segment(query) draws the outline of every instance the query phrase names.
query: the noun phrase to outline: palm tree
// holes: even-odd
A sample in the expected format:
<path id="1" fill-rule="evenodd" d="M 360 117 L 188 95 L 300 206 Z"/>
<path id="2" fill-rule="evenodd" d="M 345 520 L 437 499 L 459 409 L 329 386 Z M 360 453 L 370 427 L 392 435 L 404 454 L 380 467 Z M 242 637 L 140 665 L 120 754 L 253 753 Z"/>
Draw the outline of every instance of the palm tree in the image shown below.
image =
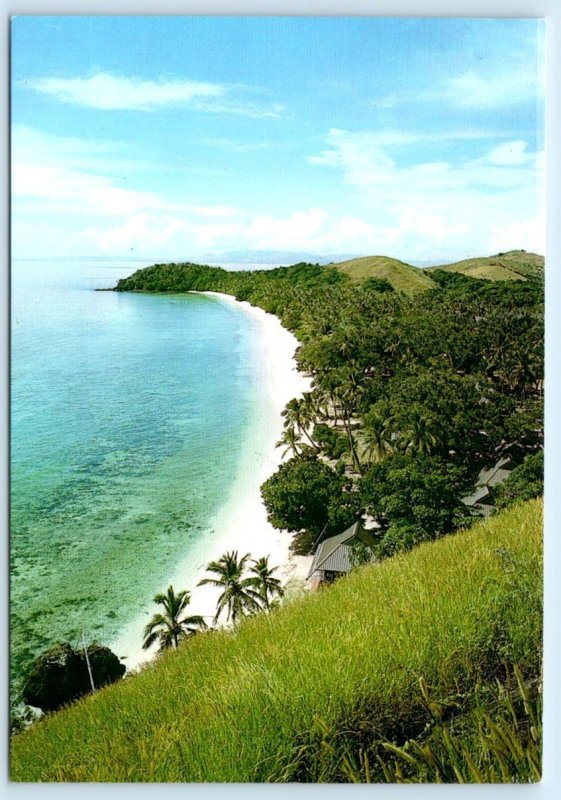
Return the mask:
<path id="1" fill-rule="evenodd" d="M 283 458 L 289 451 L 295 456 L 299 454 L 298 446 L 300 443 L 299 437 L 293 424 L 291 425 L 284 430 L 280 440 L 276 443 L 276 447 L 286 446 L 282 454 Z"/>
<path id="2" fill-rule="evenodd" d="M 206 578 L 200 581 L 198 585 L 212 585 L 223 589 L 218 601 L 214 622 L 216 623 L 221 613 L 225 610 L 227 611 L 227 621 L 231 620 L 235 624 L 239 618 L 251 613 L 261 610 L 261 595 L 253 587 L 253 578 L 243 578 L 243 572 L 250 554 L 248 553 L 238 560 L 238 551 L 226 552 L 219 560 L 208 563 L 206 570 L 218 576 L 214 578 Z"/>
<path id="3" fill-rule="evenodd" d="M 434 450 L 438 442 L 438 438 L 436 430 L 436 424 L 433 418 L 424 414 L 422 410 L 417 407 L 412 407 L 407 415 L 406 422 L 408 426 L 405 430 L 401 431 L 399 437 L 400 443 L 404 451 L 430 455 Z"/>
<path id="4" fill-rule="evenodd" d="M 157 613 L 145 627 L 143 649 L 149 649 L 155 641 L 159 641 L 159 650 L 162 651 L 170 647 L 177 647 L 181 639 L 194 635 L 200 631 L 208 628 L 202 616 L 197 615 L 187 616 L 181 616 L 190 602 L 190 591 L 181 591 L 176 596 L 173 586 L 169 586 L 166 594 L 157 594 L 154 598 L 154 602 L 164 607 L 164 613 Z"/>
<path id="5" fill-rule="evenodd" d="M 328 391 L 316 381 L 313 391 L 314 400 L 319 417 L 325 420 L 329 419 L 329 409 L 330 397 Z"/>
<path id="6" fill-rule="evenodd" d="M 364 421 L 363 436 L 363 446 L 361 455 L 364 456 L 369 464 L 375 461 L 380 461 L 392 451 L 392 446 L 390 424 L 390 420 L 382 415 L 374 411 L 367 414 Z"/>
<path id="7" fill-rule="evenodd" d="M 341 384 L 335 395 L 340 408 L 343 425 L 349 441 L 350 452 L 353 466 L 358 474 L 361 470 L 361 464 L 357 453 L 355 439 L 353 432 L 353 417 L 357 410 L 360 396 L 363 390 L 363 386 L 359 383 L 360 377 L 358 373 L 352 366 L 340 369 L 341 380 Z"/>
<path id="8" fill-rule="evenodd" d="M 333 414 L 333 425 L 338 428 L 338 417 L 337 390 L 339 386 L 339 381 L 335 370 L 329 369 L 316 376 L 316 382 L 319 389 L 325 399 L 324 401 L 326 408 L 325 418 L 329 419 L 331 415 L 328 411 L 332 410 Z"/>
<path id="9" fill-rule="evenodd" d="M 269 567 L 268 556 L 253 561 L 249 571 L 256 577 L 251 578 L 253 585 L 257 588 L 266 609 L 270 610 L 270 599 L 276 595 L 280 598 L 284 596 L 284 590 L 279 579 L 272 575 L 279 567 Z"/>
<path id="10" fill-rule="evenodd" d="M 313 435 L 313 428 L 321 415 L 318 403 L 314 392 L 304 392 L 300 401 L 300 414 L 302 431 L 316 452 L 320 453 L 320 448 L 308 432 L 311 427 Z"/>
<path id="11" fill-rule="evenodd" d="M 538 382 L 541 372 L 540 368 L 543 356 L 539 352 L 533 351 L 531 347 L 528 347 L 523 350 L 518 350 L 510 354 L 509 362 L 506 368 L 500 372 L 500 376 L 503 377 L 510 390 L 519 394 L 523 401 L 526 397 L 527 391 L 532 389 Z"/>
<path id="12" fill-rule="evenodd" d="M 295 427 L 299 434 L 303 435 L 307 438 L 314 450 L 319 451 L 317 444 L 313 440 L 308 433 L 308 429 L 316 419 L 317 411 L 315 403 L 312 394 L 308 392 L 303 394 L 302 399 L 294 398 L 289 401 L 281 415 L 285 417 L 284 428 Z"/>

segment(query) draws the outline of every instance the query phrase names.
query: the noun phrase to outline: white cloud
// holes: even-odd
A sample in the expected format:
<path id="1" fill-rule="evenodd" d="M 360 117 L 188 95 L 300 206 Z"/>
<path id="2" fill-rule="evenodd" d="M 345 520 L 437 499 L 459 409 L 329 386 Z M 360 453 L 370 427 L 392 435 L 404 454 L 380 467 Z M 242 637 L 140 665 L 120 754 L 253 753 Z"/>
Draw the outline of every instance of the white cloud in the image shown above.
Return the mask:
<path id="1" fill-rule="evenodd" d="M 299 208 L 285 215 L 274 213 L 274 199 L 264 199 L 260 210 L 200 202 L 181 186 L 174 195 L 142 190 L 140 180 L 133 189 L 123 185 L 119 163 L 121 151 L 117 143 L 89 142 L 51 137 L 27 130 L 13 141 L 13 248 L 16 256 L 93 254 L 124 255 L 133 250 L 137 255 L 161 259 L 196 258 L 199 253 L 237 249 L 302 249 L 320 253 L 349 252 L 393 255 L 406 260 L 447 259 L 520 247 L 543 252 L 543 234 L 541 180 L 543 160 L 518 139 L 483 151 L 480 156 L 454 164 L 444 160 L 411 163 L 411 152 L 402 166 L 382 135 L 331 129 L 323 152 L 307 160 L 317 169 L 331 170 L 336 181 L 321 205 Z M 67 164 L 64 157 L 65 147 L 70 155 Z"/>
<path id="2" fill-rule="evenodd" d="M 151 171 L 153 167 L 139 152 L 137 156 L 131 145 L 124 142 L 99 139 L 92 139 L 57 135 L 27 126 L 14 124 L 11 129 L 11 161 L 13 165 L 22 164 L 56 167 L 66 170 L 82 172 L 94 175 L 119 176 L 127 178 Z"/>
<path id="3" fill-rule="evenodd" d="M 279 103 L 273 103 L 266 106 L 262 106 L 252 103 L 237 101 L 230 101 L 228 102 L 199 102 L 195 105 L 198 110 L 213 113 L 220 113 L 244 116 L 255 119 L 279 119 L 285 116 L 286 107 Z"/>
<path id="4" fill-rule="evenodd" d="M 58 137 L 28 128 L 14 126 L 12 140 L 12 237 L 14 254 L 25 256 L 110 252 L 113 247 L 122 252 L 121 244 L 126 241 L 128 249 L 135 246 L 134 240 L 137 235 L 141 244 L 154 243 L 148 250 L 153 253 L 189 221 L 195 229 L 199 223 L 241 219 L 247 213 L 242 209 L 224 204 L 205 204 L 186 195 L 180 186 L 175 197 L 123 185 L 130 177 L 146 170 L 147 164 L 140 165 L 132 159 L 122 160 L 121 146 L 117 143 Z"/>
<path id="5" fill-rule="evenodd" d="M 205 137 L 195 141 L 199 144 L 221 150 L 225 152 L 240 153 L 255 151 L 279 149 L 286 146 L 277 141 L 266 141 L 244 142 L 224 137 Z"/>
<path id="6" fill-rule="evenodd" d="M 15 198 L 29 197 L 46 199 L 51 209 L 56 208 L 65 213 L 92 213 L 107 216 L 128 214 L 143 208 L 161 208 L 166 206 L 165 200 L 155 193 L 126 189 L 117 186 L 107 177 L 62 168 L 56 166 L 21 163 L 14 163 L 12 171 L 12 193 Z"/>
<path id="7" fill-rule="evenodd" d="M 113 254 L 124 254 L 133 250 L 138 253 L 158 253 L 175 234 L 183 229 L 182 221 L 171 216 L 140 213 L 126 218 L 124 222 L 111 226 L 88 226 L 82 232 L 82 238 L 88 252 L 92 251 Z"/>
<path id="8" fill-rule="evenodd" d="M 487 110 L 510 107 L 529 102 L 534 102 L 544 95 L 544 78 L 541 66 L 534 70 L 533 65 L 519 59 L 519 62 L 509 68 L 503 67 L 492 73 L 481 73 L 474 70 L 467 71 L 445 78 L 435 85 L 422 90 L 390 93 L 377 99 L 372 104 L 382 108 L 394 108 L 405 103 L 422 102 L 431 102 L 445 104 L 459 109 L 474 110 Z"/>
<path id="9" fill-rule="evenodd" d="M 504 252 L 510 250 L 513 241 L 519 241 L 523 242 L 522 246 L 524 250 L 545 254 L 545 248 L 544 239 L 545 235 L 543 215 L 536 215 L 536 216 L 522 221 L 518 221 L 507 225 L 495 231 L 489 242 L 489 252 L 493 253 L 498 252 Z"/>
<path id="10" fill-rule="evenodd" d="M 392 242 L 402 257 L 419 258 L 469 252 L 487 253 L 496 250 L 495 243 L 500 240 L 502 249 L 523 248 L 544 251 L 544 230 L 541 205 L 543 194 L 543 155 L 528 152 L 526 141 L 518 140 L 499 145 L 478 157 L 451 163 L 447 161 L 408 163 L 403 166 L 380 143 L 384 135 L 331 129 L 326 137 L 330 148 L 308 158 L 308 163 L 337 170 L 343 183 L 353 188 L 362 207 L 362 216 L 373 225 L 382 239 Z"/>
<path id="11" fill-rule="evenodd" d="M 215 218 L 239 216 L 244 213 L 242 209 L 224 205 L 204 205 L 175 202 L 158 193 L 119 187 L 110 177 L 65 169 L 57 166 L 32 164 L 19 162 L 14 164 L 12 170 L 12 194 L 15 199 L 33 198 L 47 200 L 50 212 L 56 210 L 64 214 L 77 215 L 92 214 L 100 217 L 123 216 L 141 211 L 156 210 L 182 212 L 199 217 Z"/>
<path id="12" fill-rule="evenodd" d="M 491 76 L 478 74 L 472 71 L 447 79 L 443 84 L 441 88 L 426 94 L 426 99 L 444 100 L 459 108 L 470 108 L 489 109 L 514 105 L 518 103 L 536 99 L 536 84 L 532 71 L 527 69 L 508 71 Z"/>
<path id="13" fill-rule="evenodd" d="M 421 131 L 390 129 L 355 133 L 356 138 L 369 146 L 387 147 L 408 146 L 413 144 L 434 143 L 442 143 L 466 140 L 478 140 L 492 138 L 501 138 L 505 134 L 479 128 L 462 128 L 448 131 Z M 336 128 L 331 128 L 327 137 L 336 137 L 338 133 L 347 133 Z M 309 158 L 310 163 L 321 163 L 313 156 Z M 322 155 L 329 155 L 329 151 L 323 151 Z"/>
<path id="14" fill-rule="evenodd" d="M 193 81 L 164 80 L 156 81 L 114 76 L 106 72 L 101 72 L 88 78 L 59 78 L 49 77 L 24 81 L 25 85 L 38 92 L 56 97 L 59 101 L 102 110 L 150 110 L 158 106 L 186 104 L 196 98 L 221 96 L 224 92 L 224 88 L 216 84 Z"/>
<path id="15" fill-rule="evenodd" d="M 402 195 L 408 192 L 420 192 L 433 195 L 445 190 L 456 191 L 468 188 L 485 186 L 489 191 L 533 184 L 543 165 L 541 154 L 527 153 L 527 142 L 519 140 L 505 143 L 495 147 L 479 158 L 467 159 L 455 165 L 447 161 L 421 162 L 401 167 L 397 161 L 380 142 L 384 142 L 384 137 L 376 134 L 331 129 L 326 136 L 330 149 L 324 150 L 317 156 L 310 156 L 306 159 L 310 164 L 340 168 L 345 183 L 359 188 L 374 187 L 374 191 L 369 194 L 372 200 L 381 195 L 380 187 L 391 186 L 390 196 Z"/>
<path id="16" fill-rule="evenodd" d="M 368 252 L 381 238 L 372 226 L 363 220 L 349 216 L 338 217 L 318 207 L 299 211 L 282 218 L 269 214 L 250 214 L 244 219 L 221 221 L 194 220 L 190 218 L 157 213 L 133 215 L 123 222 L 108 226 L 87 226 L 82 233 L 89 251 L 117 254 L 129 252 L 133 247 L 136 252 L 157 253 L 160 258 L 191 258 L 205 250 L 254 249 L 285 249 L 289 244 L 291 249 L 311 250 L 315 252 L 330 252 L 360 248 Z"/>
<path id="17" fill-rule="evenodd" d="M 486 159 L 489 163 L 501 166 L 510 165 L 522 165 L 527 164 L 532 161 L 532 156 L 527 151 L 527 142 L 518 139 L 517 141 L 509 142 L 502 144 L 494 148 L 487 154 Z"/>
<path id="18" fill-rule="evenodd" d="M 43 203 L 49 211 L 72 216 L 91 215 L 103 217 L 119 216 L 153 210 L 183 212 L 199 217 L 216 218 L 238 216 L 243 210 L 225 205 L 205 205 L 197 202 L 179 201 L 156 192 L 127 187 L 122 185 L 132 175 L 146 170 L 148 165 L 122 156 L 123 147 L 117 143 L 68 137 L 59 137 L 26 127 L 14 126 L 12 134 L 12 194 L 14 203 Z"/>
<path id="19" fill-rule="evenodd" d="M 19 81 L 21 85 L 42 94 L 53 97 L 60 102 L 105 111 L 123 110 L 128 111 L 153 111 L 157 108 L 187 106 L 205 112 L 241 115 L 253 118 L 278 118 L 284 115 L 285 107 L 279 103 L 261 105 L 231 96 L 235 90 L 252 91 L 246 87 L 238 87 L 199 81 L 170 79 L 146 80 L 136 77 L 115 76 L 108 72 L 99 72 L 89 77 L 75 77 L 71 78 L 45 77 Z"/>

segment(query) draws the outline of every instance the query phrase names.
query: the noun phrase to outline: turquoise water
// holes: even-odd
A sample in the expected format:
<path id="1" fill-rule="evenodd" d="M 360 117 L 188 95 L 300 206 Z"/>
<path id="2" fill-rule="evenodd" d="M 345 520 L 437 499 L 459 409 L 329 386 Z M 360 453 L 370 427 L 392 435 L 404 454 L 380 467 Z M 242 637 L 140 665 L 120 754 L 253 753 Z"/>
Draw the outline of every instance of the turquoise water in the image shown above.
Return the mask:
<path id="1" fill-rule="evenodd" d="M 117 278 L 134 271 L 135 265 L 117 269 L 84 263 L 58 265 L 15 262 L 12 272 L 11 450 L 11 634 L 13 678 L 18 679 L 36 654 L 60 638 L 76 643 L 83 629 L 87 638 L 109 643 L 155 592 L 163 590 L 179 559 L 188 558 L 190 549 L 208 528 L 209 519 L 226 499 L 235 478 L 243 442 L 255 421 L 258 376 L 254 356 L 257 322 L 250 316 L 218 300 L 197 295 L 165 296 L 94 292 L 95 287 L 115 285 Z"/>

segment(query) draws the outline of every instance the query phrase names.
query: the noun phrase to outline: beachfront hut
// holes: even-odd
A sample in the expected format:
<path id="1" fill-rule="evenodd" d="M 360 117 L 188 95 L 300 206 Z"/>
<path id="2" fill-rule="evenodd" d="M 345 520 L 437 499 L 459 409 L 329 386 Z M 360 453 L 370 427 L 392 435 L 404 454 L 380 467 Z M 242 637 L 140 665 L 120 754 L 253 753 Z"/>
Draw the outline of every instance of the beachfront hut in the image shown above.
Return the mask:
<path id="1" fill-rule="evenodd" d="M 491 492 L 491 488 L 502 483 L 510 474 L 512 470 L 512 466 L 509 457 L 503 457 L 491 468 L 482 470 L 479 474 L 475 490 L 469 495 L 462 498 L 464 505 L 475 508 L 482 512 L 485 516 L 489 516 L 493 508 L 493 502 Z"/>
<path id="2" fill-rule="evenodd" d="M 371 534 L 365 530 L 361 522 L 357 521 L 345 531 L 325 539 L 317 546 L 307 578 L 311 585 L 312 590 L 323 584 L 332 582 L 337 578 L 351 571 L 350 551 L 353 544 L 359 541 L 367 545 L 374 545 L 374 540 Z"/>

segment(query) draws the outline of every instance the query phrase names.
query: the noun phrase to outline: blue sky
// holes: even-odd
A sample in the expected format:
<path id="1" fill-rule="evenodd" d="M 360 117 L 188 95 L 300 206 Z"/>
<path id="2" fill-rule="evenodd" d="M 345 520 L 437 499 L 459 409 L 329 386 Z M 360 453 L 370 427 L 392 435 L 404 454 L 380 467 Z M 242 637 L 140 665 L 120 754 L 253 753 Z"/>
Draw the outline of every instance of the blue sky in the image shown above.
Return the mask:
<path id="1" fill-rule="evenodd" d="M 385 254 L 411 261 L 451 259 L 518 248 L 544 252 L 543 196 L 543 76 L 541 23 L 533 20 L 498 20 L 353 18 L 79 17 L 16 17 L 12 23 L 12 244 L 15 257 L 120 256 L 189 260 L 208 252 L 257 249 L 304 250 L 320 254 L 346 253 Z"/>

